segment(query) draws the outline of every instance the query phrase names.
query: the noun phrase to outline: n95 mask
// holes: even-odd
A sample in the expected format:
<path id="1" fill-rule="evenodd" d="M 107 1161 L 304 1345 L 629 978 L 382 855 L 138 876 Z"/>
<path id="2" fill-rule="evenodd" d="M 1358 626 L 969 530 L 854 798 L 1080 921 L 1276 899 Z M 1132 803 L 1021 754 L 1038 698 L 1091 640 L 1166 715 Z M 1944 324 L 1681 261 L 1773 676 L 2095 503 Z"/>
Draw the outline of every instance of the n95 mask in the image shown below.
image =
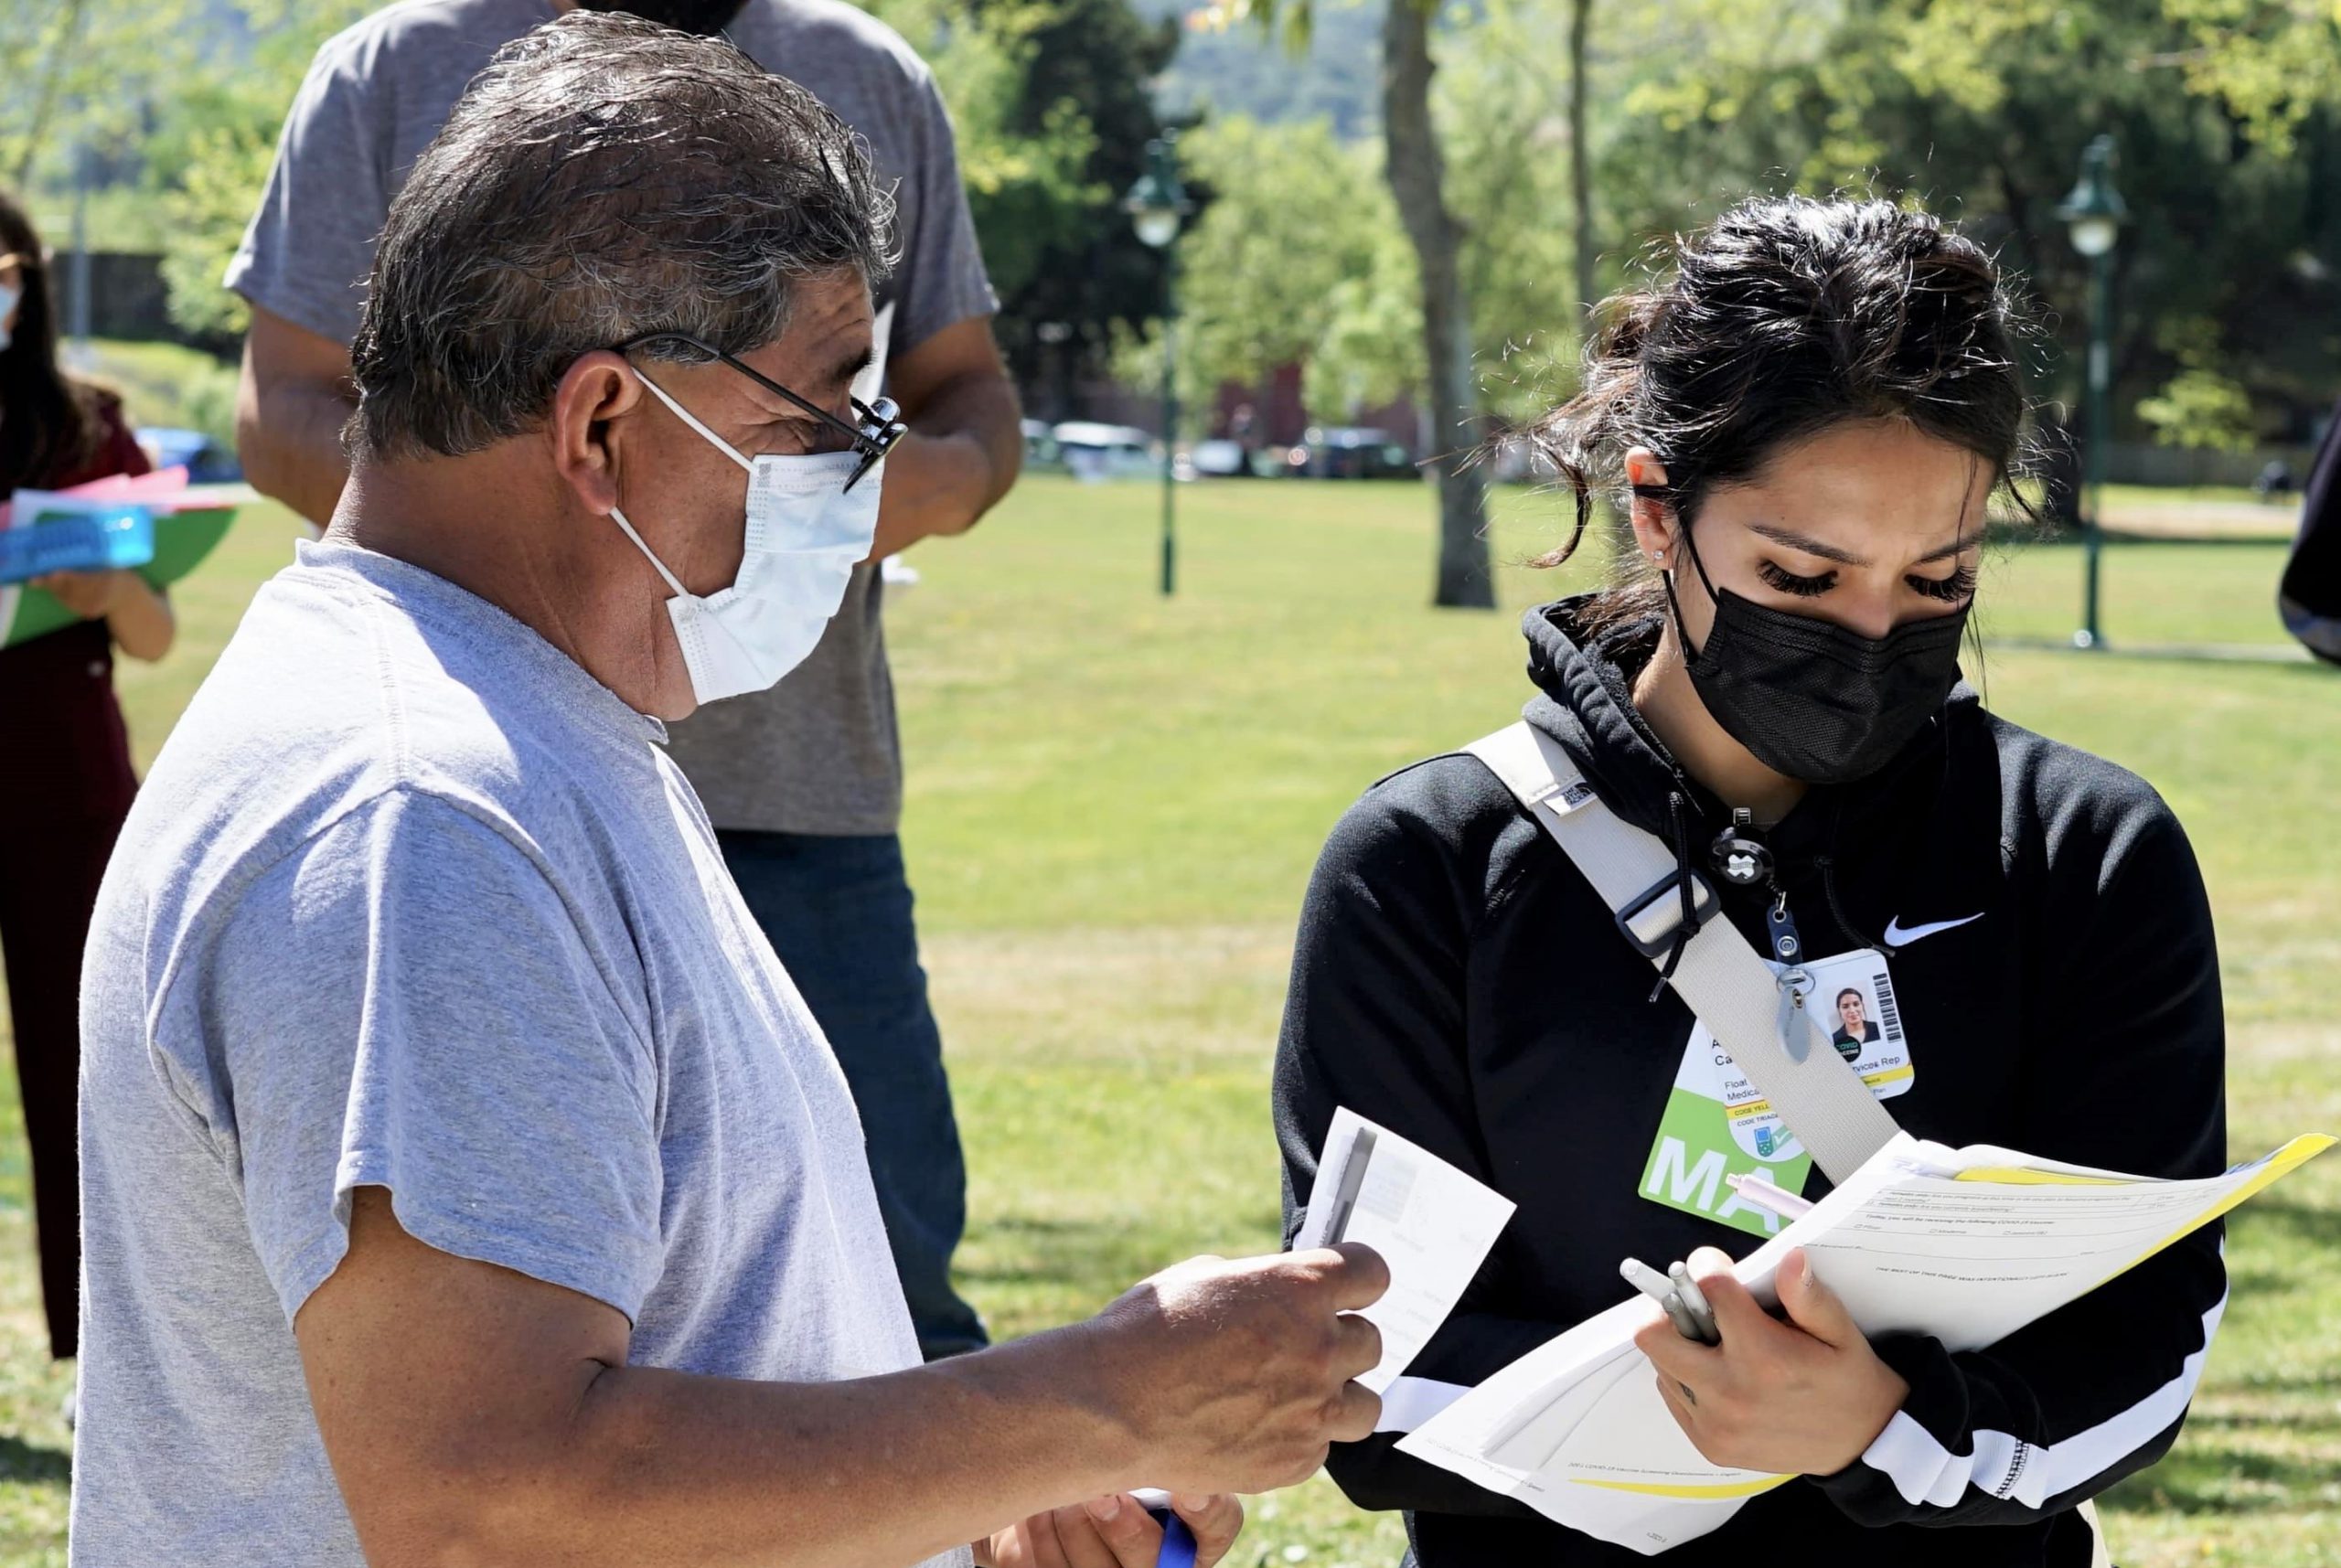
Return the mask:
<path id="1" fill-rule="evenodd" d="M 771 688 L 808 656 L 843 601 L 855 566 L 867 557 L 873 543 L 883 475 L 882 458 L 850 492 L 845 486 L 863 460 L 854 450 L 804 455 L 762 454 L 751 459 L 718 435 L 646 375 L 643 383 L 692 429 L 748 472 L 743 555 L 733 584 L 704 597 L 690 593 L 647 546 L 620 508 L 610 514 L 674 592 L 667 605 L 699 704 Z"/>

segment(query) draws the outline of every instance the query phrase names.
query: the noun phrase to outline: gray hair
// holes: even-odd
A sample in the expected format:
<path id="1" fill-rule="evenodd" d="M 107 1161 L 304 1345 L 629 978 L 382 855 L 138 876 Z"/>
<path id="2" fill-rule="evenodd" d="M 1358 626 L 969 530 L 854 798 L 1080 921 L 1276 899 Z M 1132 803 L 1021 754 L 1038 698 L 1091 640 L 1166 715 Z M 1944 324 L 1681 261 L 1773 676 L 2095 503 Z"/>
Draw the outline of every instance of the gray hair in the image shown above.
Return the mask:
<path id="1" fill-rule="evenodd" d="M 573 11 L 506 45 L 472 83 L 392 202 L 379 244 L 351 357 L 358 403 L 342 435 L 353 459 L 465 454 L 539 427 L 562 376 L 579 356 L 655 332 L 682 332 L 735 356 L 770 343 L 784 330 L 794 281 L 855 268 L 876 288 L 893 264 L 893 197 L 875 180 L 867 146 L 810 92 L 759 67 L 724 38 L 690 36 L 627 16 Z M 650 357 L 691 362 L 706 356 L 670 339 L 640 349 Z"/>

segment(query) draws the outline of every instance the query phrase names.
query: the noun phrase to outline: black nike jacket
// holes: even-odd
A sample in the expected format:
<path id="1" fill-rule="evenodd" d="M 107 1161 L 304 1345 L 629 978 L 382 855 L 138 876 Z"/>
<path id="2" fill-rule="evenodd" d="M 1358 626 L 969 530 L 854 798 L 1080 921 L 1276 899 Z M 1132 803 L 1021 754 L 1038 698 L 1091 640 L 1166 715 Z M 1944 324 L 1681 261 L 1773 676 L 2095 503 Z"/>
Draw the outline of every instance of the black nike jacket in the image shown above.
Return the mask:
<path id="1" fill-rule="evenodd" d="M 1675 1259 L 1705 1243 L 1745 1256 L 1758 1237 L 1645 1199 L 1636 1190 L 1694 1020 L 1672 990 L 1652 999 L 1655 974 L 1575 868 L 1479 761 L 1456 754 L 1421 763 L 1374 785 L 1342 818 L 1323 853 L 1305 903 L 1274 1083 L 1288 1242 L 1299 1227 L 1331 1117 L 1343 1104 L 1420 1144 L 1516 1201 L 1519 1209 L 1458 1308 L 1407 1375 L 1470 1386 L 1622 1296 L 1620 1258 Z M 1889 957 L 1916 1077 L 1887 1107 L 1912 1135 L 1947 1144 L 1994 1143 L 2058 1159 L 2174 1179 L 2215 1175 L 2225 1164 L 2222 1011 L 2211 917 L 2189 843 L 2159 795 L 2124 770 L 1998 720 L 1962 685 L 1919 738 L 1876 776 L 1811 792 L 1768 837 L 1806 952 L 1821 957 L 1919 930 Z M 1757 1496 L 1717 1531 L 1665 1553 L 1670 1568 L 1867 1564 L 2085 1568 L 2091 1541 L 2075 1506 L 2161 1456 L 2175 1437 L 2226 1297 L 2220 1234 L 2213 1225 L 1988 1350 L 1954 1355 L 1932 1339 L 1881 1339 L 1876 1347 L 1912 1389 L 1900 1417 L 1848 1468 Z M 1574 600 L 1531 612 L 1528 720 L 1559 741 L 1620 817 L 1674 841 L 1670 796 L 1680 796 L 1699 866 L 1726 814 L 1679 770 L 1630 704 L 1630 681 L 1655 646 L 1656 622 L 1613 630 L 1580 647 Z M 1408 1455 L 1390 1433 L 1334 1449 L 1330 1472 L 1362 1507 L 1404 1510 L 1420 1568 L 1579 1568 L 1643 1562 Z M 1712 877 L 1735 923 L 1763 951 L 1762 896 Z"/>

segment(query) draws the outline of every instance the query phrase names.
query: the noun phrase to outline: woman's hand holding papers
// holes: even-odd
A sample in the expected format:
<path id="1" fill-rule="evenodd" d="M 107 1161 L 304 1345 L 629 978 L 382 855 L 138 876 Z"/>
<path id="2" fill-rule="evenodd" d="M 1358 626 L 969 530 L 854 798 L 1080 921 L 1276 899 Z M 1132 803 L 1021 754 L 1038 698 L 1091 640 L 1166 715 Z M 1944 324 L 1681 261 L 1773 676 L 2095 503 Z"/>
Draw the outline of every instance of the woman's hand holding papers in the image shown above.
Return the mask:
<path id="1" fill-rule="evenodd" d="M 1106 1497 L 1036 1516 L 977 1545 L 978 1568 L 1156 1568 L 1164 1533 L 1137 1499 L 1125 1494 Z M 1171 1499 L 1171 1505 L 1196 1538 L 1195 1568 L 1211 1568 L 1226 1555 L 1240 1533 L 1245 1517 L 1240 1501 L 1227 1495 L 1180 1496 Z"/>
<path id="2" fill-rule="evenodd" d="M 1689 1259 L 1691 1271 L 1712 1307 L 1722 1344 L 1712 1349 L 1684 1339 L 1662 1316 L 1638 1332 L 1635 1342 L 1658 1370 L 1660 1390 L 1677 1422 L 1703 1456 L 1719 1466 L 1788 1474 L 1833 1475 L 1859 1457 L 1908 1397 L 1908 1385 L 1873 1351 L 1834 1293 L 1816 1279 L 1802 1250 L 1792 1252 L 1778 1270 L 1778 1289 L 1787 1321 L 1771 1317 L 1735 1278 L 1726 1254 L 1705 1247 Z"/>

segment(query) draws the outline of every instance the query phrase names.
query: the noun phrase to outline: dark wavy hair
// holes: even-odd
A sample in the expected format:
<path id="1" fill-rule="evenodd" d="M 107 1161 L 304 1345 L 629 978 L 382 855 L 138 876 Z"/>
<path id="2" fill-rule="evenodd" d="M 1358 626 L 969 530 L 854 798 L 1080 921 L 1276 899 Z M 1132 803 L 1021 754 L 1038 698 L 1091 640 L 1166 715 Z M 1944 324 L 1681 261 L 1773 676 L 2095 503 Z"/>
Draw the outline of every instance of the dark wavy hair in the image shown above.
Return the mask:
<path id="1" fill-rule="evenodd" d="M 0 256 L 13 257 L 20 268 L 22 289 L 15 328 L 5 350 L 0 350 L 0 493 L 43 483 L 52 475 L 80 466 L 94 451 L 102 431 L 98 413 L 102 389 L 65 375 L 59 363 L 57 311 L 50 283 L 51 272 L 38 233 L 18 201 L 0 191 Z"/>
<path id="2" fill-rule="evenodd" d="M 1897 419 L 1976 454 L 2019 510 L 2032 510 L 2012 484 L 2026 458 L 2018 347 L 2030 333 L 1992 256 L 1929 214 L 1881 201 L 1780 197 L 1748 199 L 1675 244 L 1673 271 L 1646 291 L 1619 293 L 1602 303 L 1584 354 L 1581 393 L 1535 424 L 1530 435 L 1575 494 L 1576 522 L 1568 541 L 1534 563 L 1554 567 L 1572 558 L 1586 535 L 1597 494 L 1621 495 L 1625 452 L 1645 446 L 1666 466 L 1667 484 L 1634 492 L 1667 502 L 1686 528 L 1714 488 L 1754 478 L 1782 451 L 1847 420 Z M 1613 624 L 1655 613 L 1662 603 L 1655 573 L 1632 548 L 1630 530 L 1619 551 L 1618 580 L 1593 612 L 1596 624 Z"/>

